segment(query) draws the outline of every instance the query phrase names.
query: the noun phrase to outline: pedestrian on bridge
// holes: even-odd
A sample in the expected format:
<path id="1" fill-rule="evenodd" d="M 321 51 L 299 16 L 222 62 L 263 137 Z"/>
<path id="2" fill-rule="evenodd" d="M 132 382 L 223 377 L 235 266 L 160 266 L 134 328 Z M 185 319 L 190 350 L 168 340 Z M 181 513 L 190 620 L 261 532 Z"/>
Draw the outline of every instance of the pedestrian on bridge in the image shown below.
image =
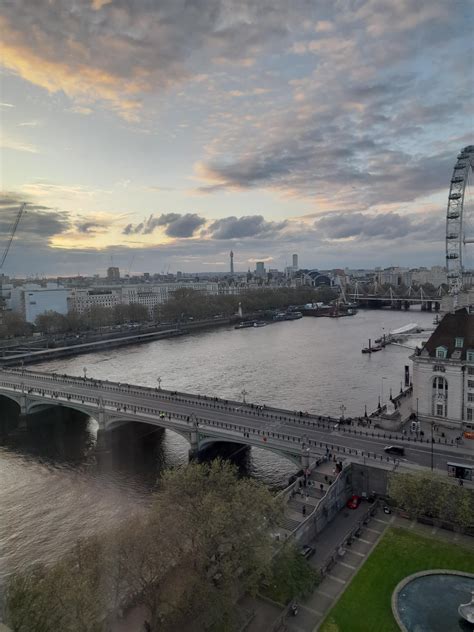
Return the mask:
<path id="1" fill-rule="evenodd" d="M 302 515 L 305 516 L 306 516 L 306 507 L 307 506 L 303 505 L 302 510 Z"/>

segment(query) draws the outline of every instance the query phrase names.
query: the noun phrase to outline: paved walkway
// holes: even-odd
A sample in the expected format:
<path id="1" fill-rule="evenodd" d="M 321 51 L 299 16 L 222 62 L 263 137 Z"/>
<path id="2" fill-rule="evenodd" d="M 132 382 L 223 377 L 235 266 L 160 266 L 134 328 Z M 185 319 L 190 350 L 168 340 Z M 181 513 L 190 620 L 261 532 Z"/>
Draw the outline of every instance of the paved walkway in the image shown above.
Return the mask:
<path id="1" fill-rule="evenodd" d="M 351 545 L 345 547 L 343 556 L 337 556 L 337 561 L 320 583 L 311 596 L 299 602 L 299 612 L 297 617 L 289 617 L 286 622 L 288 630 L 292 632 L 312 632 L 317 630 L 328 612 L 340 596 L 369 555 L 389 525 L 393 523 L 395 519 L 393 515 L 386 515 L 380 510 L 369 520 L 367 525 L 362 525 L 359 537 L 355 539 Z M 336 517 L 319 535 L 313 543 L 317 551 L 309 563 L 316 568 L 321 569 L 339 544 L 354 527 L 359 524 L 369 507 L 368 503 L 362 503 L 357 510 L 344 509 Z"/>

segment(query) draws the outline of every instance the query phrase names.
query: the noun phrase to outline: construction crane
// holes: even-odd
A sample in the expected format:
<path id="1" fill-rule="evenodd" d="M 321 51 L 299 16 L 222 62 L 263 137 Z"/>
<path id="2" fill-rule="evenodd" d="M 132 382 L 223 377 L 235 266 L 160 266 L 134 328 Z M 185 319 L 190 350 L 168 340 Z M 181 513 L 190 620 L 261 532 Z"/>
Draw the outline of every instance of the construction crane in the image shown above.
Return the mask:
<path id="1" fill-rule="evenodd" d="M 18 226 L 26 207 L 26 203 L 23 203 L 20 208 L 17 214 L 10 227 L 6 246 L 0 260 L 0 270 L 2 269 L 8 254 L 16 232 Z"/>

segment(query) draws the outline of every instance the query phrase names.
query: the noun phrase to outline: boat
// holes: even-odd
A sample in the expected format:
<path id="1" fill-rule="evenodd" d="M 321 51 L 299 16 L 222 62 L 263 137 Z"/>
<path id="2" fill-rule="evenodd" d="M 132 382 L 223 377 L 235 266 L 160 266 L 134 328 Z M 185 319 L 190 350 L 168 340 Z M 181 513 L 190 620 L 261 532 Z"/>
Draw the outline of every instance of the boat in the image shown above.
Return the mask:
<path id="1" fill-rule="evenodd" d="M 240 329 L 249 328 L 254 326 L 254 321 L 243 321 L 235 325 L 234 329 Z"/>
<path id="2" fill-rule="evenodd" d="M 263 321 L 254 321 L 253 326 L 254 327 L 263 327 L 267 325 L 267 322 Z"/>
<path id="3" fill-rule="evenodd" d="M 304 316 L 303 315 L 300 311 L 290 311 L 292 312 L 287 312 L 285 315 L 284 320 L 293 320 L 300 319 Z"/>
<path id="4" fill-rule="evenodd" d="M 361 352 L 365 354 L 370 353 L 368 354 L 379 351 L 383 349 L 385 345 L 376 345 L 372 346 L 371 343 L 371 339 L 369 339 L 369 343 L 367 347 L 362 348 Z"/>

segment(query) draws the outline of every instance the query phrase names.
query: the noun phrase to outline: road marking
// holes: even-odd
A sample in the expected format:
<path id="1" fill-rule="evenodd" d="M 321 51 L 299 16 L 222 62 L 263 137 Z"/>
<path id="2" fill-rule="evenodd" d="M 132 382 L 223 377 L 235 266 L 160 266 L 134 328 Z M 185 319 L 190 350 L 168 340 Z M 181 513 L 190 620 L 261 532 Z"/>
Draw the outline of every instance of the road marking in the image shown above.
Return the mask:
<path id="1" fill-rule="evenodd" d="M 334 600 L 335 596 L 333 595 L 331 595 L 323 591 L 318 588 L 315 592 L 318 593 L 326 598 L 331 600 L 332 601 Z"/>
<path id="2" fill-rule="evenodd" d="M 340 561 L 339 563 L 340 565 L 352 570 L 356 570 L 357 567 L 348 563 Z"/>
<path id="3" fill-rule="evenodd" d="M 383 520 L 378 518 L 374 518 L 374 521 L 381 523 L 386 525 L 389 524 L 389 520 Z"/>
<path id="4" fill-rule="evenodd" d="M 312 613 L 320 617 L 324 617 L 323 613 L 320 612 L 304 604 L 299 604 L 302 609 L 307 610 Z"/>
<path id="5" fill-rule="evenodd" d="M 415 522 L 417 521 L 412 521 L 409 527 L 409 529 L 414 529 L 417 523 Z"/>
<path id="6" fill-rule="evenodd" d="M 347 583 L 346 580 L 343 580 L 331 574 L 327 574 L 326 577 L 332 580 L 344 585 Z"/>
<path id="7" fill-rule="evenodd" d="M 379 531 L 372 528 L 366 527 L 364 527 L 367 531 L 378 534 L 379 536 L 382 532 L 383 534 L 383 531 Z"/>
<path id="8" fill-rule="evenodd" d="M 362 538 L 358 538 L 358 541 L 362 542 L 366 544 L 372 545 L 374 543 L 372 542 Z"/>
<path id="9" fill-rule="evenodd" d="M 366 557 L 366 554 L 353 550 L 351 550 L 347 552 L 349 552 L 363 558 Z"/>
<path id="10" fill-rule="evenodd" d="M 431 534 L 435 534 L 438 530 L 438 528 L 437 527 L 433 527 L 431 530 Z"/>

